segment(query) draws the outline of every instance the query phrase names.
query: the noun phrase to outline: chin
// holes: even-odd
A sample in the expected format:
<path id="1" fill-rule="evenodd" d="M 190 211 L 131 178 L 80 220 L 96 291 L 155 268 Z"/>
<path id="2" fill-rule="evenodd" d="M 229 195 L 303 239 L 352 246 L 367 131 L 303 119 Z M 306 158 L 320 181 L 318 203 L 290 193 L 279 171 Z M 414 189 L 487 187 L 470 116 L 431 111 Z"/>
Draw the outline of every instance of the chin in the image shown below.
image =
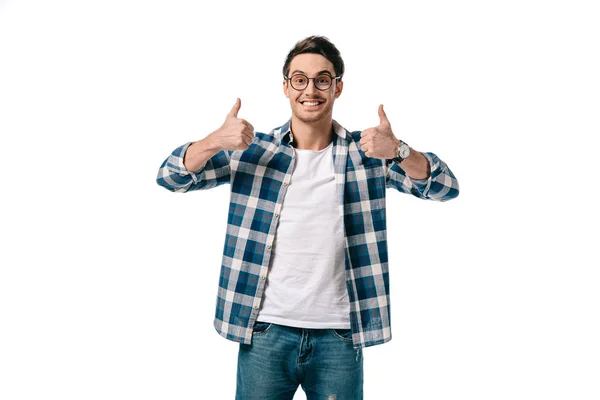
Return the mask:
<path id="1" fill-rule="evenodd" d="M 293 115 L 299 120 L 305 123 L 312 123 L 321 121 L 327 118 L 328 115 L 331 115 L 329 109 L 319 111 L 317 112 L 306 112 L 302 111 L 298 112 L 298 110 L 294 110 Z"/>
<path id="2" fill-rule="evenodd" d="M 321 114 L 315 115 L 316 114 L 310 115 L 300 114 L 296 114 L 296 118 L 301 121 L 305 123 L 310 123 L 317 122 L 323 119 L 325 115 Z"/>

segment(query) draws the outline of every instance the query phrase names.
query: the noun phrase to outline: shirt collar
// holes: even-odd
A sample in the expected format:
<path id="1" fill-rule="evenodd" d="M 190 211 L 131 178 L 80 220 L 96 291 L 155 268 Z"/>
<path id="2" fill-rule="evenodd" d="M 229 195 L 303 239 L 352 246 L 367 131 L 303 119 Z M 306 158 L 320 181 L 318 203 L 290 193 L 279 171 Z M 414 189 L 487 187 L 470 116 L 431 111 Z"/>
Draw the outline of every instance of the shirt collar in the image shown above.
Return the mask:
<path id="1" fill-rule="evenodd" d="M 278 128 L 274 129 L 274 134 L 279 141 L 288 143 L 289 142 L 293 142 L 293 134 L 290 129 L 291 125 L 291 118 L 285 124 Z M 347 135 L 346 129 L 340 125 L 336 120 L 332 120 L 333 129 L 335 133 L 343 139 L 346 139 Z"/>

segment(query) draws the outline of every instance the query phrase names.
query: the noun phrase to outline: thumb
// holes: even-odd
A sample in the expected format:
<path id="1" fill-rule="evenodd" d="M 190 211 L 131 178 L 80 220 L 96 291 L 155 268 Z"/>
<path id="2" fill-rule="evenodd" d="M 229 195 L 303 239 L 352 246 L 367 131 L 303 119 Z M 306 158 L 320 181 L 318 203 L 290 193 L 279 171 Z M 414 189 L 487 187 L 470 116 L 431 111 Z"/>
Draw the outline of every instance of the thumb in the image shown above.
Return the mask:
<path id="1" fill-rule="evenodd" d="M 383 108 L 383 104 L 382 103 L 379 107 L 378 112 L 380 120 L 380 124 L 387 123 L 389 123 L 389 121 L 385 112 Z"/>
<path id="2" fill-rule="evenodd" d="M 230 117 L 236 117 L 237 119 L 237 115 L 241 107 L 241 101 L 238 97 L 236 100 L 236 102 L 231 110 L 228 115 Z"/>

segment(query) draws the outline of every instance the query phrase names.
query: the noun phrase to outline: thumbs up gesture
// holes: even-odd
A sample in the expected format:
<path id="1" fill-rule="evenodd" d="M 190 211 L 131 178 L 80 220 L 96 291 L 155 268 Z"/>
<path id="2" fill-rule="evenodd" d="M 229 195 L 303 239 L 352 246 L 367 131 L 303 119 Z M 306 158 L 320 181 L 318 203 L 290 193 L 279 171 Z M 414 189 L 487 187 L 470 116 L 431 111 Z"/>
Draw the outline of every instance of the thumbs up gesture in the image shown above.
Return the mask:
<path id="1" fill-rule="evenodd" d="M 250 123 L 243 119 L 238 118 L 238 113 L 241 107 L 241 100 L 238 98 L 232 109 L 227 115 L 225 120 L 222 126 L 210 135 L 212 141 L 216 144 L 217 148 L 224 150 L 246 150 L 250 145 L 254 137 L 254 128 Z"/>
<path id="2" fill-rule="evenodd" d="M 380 105 L 378 111 L 380 121 L 379 125 L 373 128 L 369 128 L 361 132 L 360 147 L 367 157 L 382 159 L 391 159 L 397 156 L 396 152 L 399 144 L 399 140 L 394 135 L 391 128 L 391 125 L 386 115 L 382 105 Z"/>

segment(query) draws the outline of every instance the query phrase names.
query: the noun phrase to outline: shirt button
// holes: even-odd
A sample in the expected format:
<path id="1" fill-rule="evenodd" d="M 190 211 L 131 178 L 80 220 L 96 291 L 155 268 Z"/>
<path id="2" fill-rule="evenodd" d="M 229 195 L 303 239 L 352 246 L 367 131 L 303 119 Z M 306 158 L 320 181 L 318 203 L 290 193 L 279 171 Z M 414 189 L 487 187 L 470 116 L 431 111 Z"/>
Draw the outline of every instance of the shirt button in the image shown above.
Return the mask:
<path id="1" fill-rule="evenodd" d="M 267 245 L 267 249 L 271 249 L 272 246 L 271 245 Z"/>
<path id="2" fill-rule="evenodd" d="M 288 186 L 288 182 L 284 182 L 283 184 L 284 186 Z"/>
<path id="3" fill-rule="evenodd" d="M 254 305 L 254 307 L 252 307 L 256 310 L 259 309 L 259 305 Z"/>
<path id="4" fill-rule="evenodd" d="M 279 214 L 275 214 L 274 216 L 275 218 L 279 218 Z"/>
<path id="5" fill-rule="evenodd" d="M 260 277 L 261 280 L 265 280 L 266 278 L 267 277 L 263 275 L 261 276 Z"/>

